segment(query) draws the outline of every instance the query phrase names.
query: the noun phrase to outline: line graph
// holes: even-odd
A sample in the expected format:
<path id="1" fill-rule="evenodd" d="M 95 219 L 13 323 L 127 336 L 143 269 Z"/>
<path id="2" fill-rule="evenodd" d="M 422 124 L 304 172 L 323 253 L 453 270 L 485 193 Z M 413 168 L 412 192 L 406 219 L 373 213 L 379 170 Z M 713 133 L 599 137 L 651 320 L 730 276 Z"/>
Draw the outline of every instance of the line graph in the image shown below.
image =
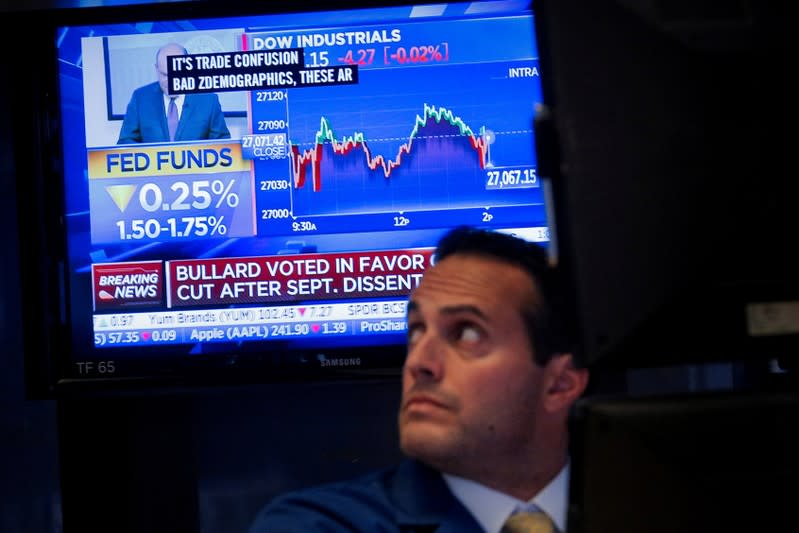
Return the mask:
<path id="1" fill-rule="evenodd" d="M 415 142 L 423 142 L 430 139 L 462 138 L 467 139 L 477 158 L 480 169 L 485 169 L 489 146 L 485 133 L 485 127 L 481 127 L 478 135 L 459 117 L 447 108 L 434 106 L 424 103 L 422 114 L 417 116 L 407 141 L 401 144 L 395 156 L 388 158 L 383 154 L 374 154 L 362 131 L 337 139 L 329 120 L 323 116 L 320 120 L 320 128 L 316 133 L 313 147 L 303 151 L 296 145 L 291 146 L 290 151 L 294 188 L 299 189 L 305 186 L 309 168 L 311 172 L 313 192 L 321 191 L 322 183 L 321 163 L 327 146 L 334 156 L 345 156 L 356 151 L 362 151 L 366 167 L 371 171 L 382 170 L 383 177 L 389 178 L 393 170 L 401 166 L 404 156 L 411 154 Z M 456 134 L 450 130 L 457 130 Z"/>
<path id="2" fill-rule="evenodd" d="M 254 175 L 287 184 L 282 188 L 266 188 L 259 192 L 258 203 L 262 217 L 258 227 L 258 234 L 321 232 L 372 231 L 389 228 L 450 226 L 458 223 L 511 224 L 539 217 L 544 198 L 536 180 L 536 158 L 533 127 L 533 103 L 540 100 L 540 84 L 538 78 L 516 76 L 513 69 L 526 68 L 532 72 L 536 61 L 525 61 L 438 65 L 415 69 L 385 68 L 361 71 L 358 85 L 303 88 L 253 105 L 253 124 L 285 124 L 284 129 L 269 132 L 286 136 L 286 157 L 254 160 Z"/>

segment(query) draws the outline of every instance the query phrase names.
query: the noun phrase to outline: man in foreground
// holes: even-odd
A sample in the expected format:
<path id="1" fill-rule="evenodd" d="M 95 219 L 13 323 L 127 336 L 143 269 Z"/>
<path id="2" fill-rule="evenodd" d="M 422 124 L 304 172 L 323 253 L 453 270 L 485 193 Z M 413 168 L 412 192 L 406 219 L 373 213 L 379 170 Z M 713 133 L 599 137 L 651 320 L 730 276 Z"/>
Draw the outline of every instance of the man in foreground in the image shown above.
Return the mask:
<path id="1" fill-rule="evenodd" d="M 408 309 L 408 350 L 403 372 L 403 389 L 399 416 L 400 448 L 408 458 L 397 466 L 350 481 L 325 485 L 281 496 L 264 509 L 251 529 L 251 533 L 315 531 L 400 532 L 421 531 L 456 532 L 565 531 L 568 499 L 568 416 L 571 405 L 584 393 L 589 373 L 573 361 L 571 317 L 558 273 L 548 265 L 544 249 L 509 235 L 461 227 L 446 234 L 436 249 L 436 265 L 427 270 L 411 296 Z M 526 511 L 546 529 L 518 530 L 505 522 L 511 514 Z"/>

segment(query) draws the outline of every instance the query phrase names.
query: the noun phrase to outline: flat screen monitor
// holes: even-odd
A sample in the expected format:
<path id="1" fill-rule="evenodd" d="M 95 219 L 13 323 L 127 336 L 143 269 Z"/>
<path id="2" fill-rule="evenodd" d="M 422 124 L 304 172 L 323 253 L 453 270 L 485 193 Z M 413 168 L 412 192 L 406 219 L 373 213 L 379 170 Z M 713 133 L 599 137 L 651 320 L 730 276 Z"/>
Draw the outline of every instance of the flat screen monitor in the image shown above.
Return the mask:
<path id="1" fill-rule="evenodd" d="M 667 533 L 678 531 L 689 533 L 763 531 L 779 530 L 792 520 L 797 470 L 796 449 L 799 424 L 799 396 L 796 389 L 724 391 L 630 397 L 586 397 L 576 404 L 572 421 L 572 460 L 568 533 L 637 532 Z"/>
<path id="2" fill-rule="evenodd" d="M 42 230 L 22 256 L 26 287 L 41 296 L 27 309 L 29 356 L 49 391 L 96 390 L 183 384 L 386 375 L 400 369 L 404 352 L 406 299 L 430 264 L 433 247 L 444 232 L 457 225 L 473 225 L 513 233 L 549 247 L 551 226 L 533 133 L 534 109 L 545 102 L 534 11 L 528 2 L 496 1 L 414 5 L 351 5 L 310 12 L 302 2 L 258 10 L 256 3 L 237 14 L 206 4 L 128 6 L 127 10 L 87 9 L 52 15 L 52 63 L 39 62 L 41 109 L 32 155 L 43 162 L 39 170 L 20 177 L 22 228 Z"/>

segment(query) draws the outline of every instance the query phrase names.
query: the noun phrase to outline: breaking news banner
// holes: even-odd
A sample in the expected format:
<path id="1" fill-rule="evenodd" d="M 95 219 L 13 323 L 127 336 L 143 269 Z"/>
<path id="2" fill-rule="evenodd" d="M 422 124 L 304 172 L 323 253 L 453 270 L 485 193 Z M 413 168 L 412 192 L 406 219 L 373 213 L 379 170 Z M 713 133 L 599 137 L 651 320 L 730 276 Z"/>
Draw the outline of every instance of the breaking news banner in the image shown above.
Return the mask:
<path id="1" fill-rule="evenodd" d="M 139 307 L 158 307 L 163 306 L 163 291 L 164 285 L 162 261 L 143 261 L 139 262 L 92 264 L 93 294 L 93 304 L 95 310 L 129 309 Z"/>
<path id="2" fill-rule="evenodd" d="M 108 310 L 144 306 L 163 306 L 162 297 L 166 297 L 166 308 L 211 305 L 248 304 L 370 297 L 407 296 L 419 283 L 424 270 L 432 264 L 432 248 L 370 252 L 306 254 L 291 257 L 279 256 L 166 261 L 165 275 L 161 275 L 161 262 L 118 263 L 93 265 L 95 310 Z"/>

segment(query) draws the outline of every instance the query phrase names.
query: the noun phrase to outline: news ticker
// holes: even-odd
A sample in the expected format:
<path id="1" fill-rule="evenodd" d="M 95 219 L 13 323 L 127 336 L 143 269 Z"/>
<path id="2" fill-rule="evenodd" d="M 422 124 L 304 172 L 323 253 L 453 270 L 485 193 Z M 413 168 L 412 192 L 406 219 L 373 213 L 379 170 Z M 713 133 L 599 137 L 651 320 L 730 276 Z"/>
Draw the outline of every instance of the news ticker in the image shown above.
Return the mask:
<path id="1" fill-rule="evenodd" d="M 95 347 L 105 347 L 127 345 L 149 345 L 293 339 L 300 337 L 325 337 L 370 334 L 403 334 L 406 330 L 407 301 L 403 298 L 367 302 L 239 308 L 104 314 L 93 315 Z"/>

